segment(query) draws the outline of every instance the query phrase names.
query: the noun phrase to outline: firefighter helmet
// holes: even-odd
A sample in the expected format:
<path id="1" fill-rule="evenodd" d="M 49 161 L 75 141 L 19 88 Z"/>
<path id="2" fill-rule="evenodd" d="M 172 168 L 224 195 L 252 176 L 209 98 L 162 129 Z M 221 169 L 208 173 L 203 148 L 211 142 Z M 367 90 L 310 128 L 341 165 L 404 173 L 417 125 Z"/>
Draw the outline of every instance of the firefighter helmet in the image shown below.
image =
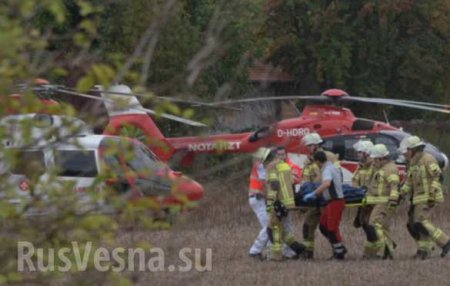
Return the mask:
<path id="1" fill-rule="evenodd" d="M 373 158 L 383 158 L 389 155 L 389 152 L 387 148 L 384 144 L 378 144 L 374 145 L 370 152 L 370 157 Z"/>
<path id="2" fill-rule="evenodd" d="M 373 148 L 373 144 L 371 141 L 365 140 L 358 140 L 353 146 L 354 149 L 358 152 L 362 152 L 368 154 L 371 152 L 369 151 Z"/>
<path id="3" fill-rule="evenodd" d="M 417 136 L 410 136 L 405 138 L 401 141 L 399 150 L 400 152 L 403 147 L 404 149 L 410 149 L 422 146 L 425 146 L 425 142 L 424 142 Z M 405 151 L 407 150 L 403 150 Z"/>
<path id="4" fill-rule="evenodd" d="M 303 144 L 307 146 L 315 144 L 319 144 L 323 143 L 323 141 L 319 134 L 315 133 L 309 133 L 304 136 L 302 140 Z"/>

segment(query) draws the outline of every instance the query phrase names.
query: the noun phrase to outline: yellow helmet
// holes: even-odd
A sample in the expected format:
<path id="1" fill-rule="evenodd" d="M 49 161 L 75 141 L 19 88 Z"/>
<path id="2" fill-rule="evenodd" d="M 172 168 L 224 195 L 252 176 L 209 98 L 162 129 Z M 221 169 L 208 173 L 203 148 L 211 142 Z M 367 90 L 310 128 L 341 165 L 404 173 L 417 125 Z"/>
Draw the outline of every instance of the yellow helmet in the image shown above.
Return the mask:
<path id="1" fill-rule="evenodd" d="M 370 151 L 370 157 L 373 158 L 383 158 L 389 155 L 389 152 L 387 148 L 384 144 L 375 144 Z"/>
<path id="2" fill-rule="evenodd" d="M 358 140 L 353 146 L 354 149 L 358 152 L 362 152 L 368 154 L 370 154 L 370 150 L 373 148 L 373 144 L 371 141 L 365 140 Z"/>
<path id="3" fill-rule="evenodd" d="M 265 161 L 271 151 L 269 148 L 260 147 L 256 152 L 252 154 L 253 157 L 262 161 Z"/>
<path id="4" fill-rule="evenodd" d="M 406 152 L 406 149 L 410 149 L 415 148 L 421 146 L 425 146 L 425 142 L 424 142 L 417 136 L 410 136 L 405 138 L 401 141 L 399 151 L 401 152 L 402 150 L 400 149 L 405 149 L 404 152 Z"/>
<path id="5" fill-rule="evenodd" d="M 304 136 L 302 140 L 303 144 L 307 146 L 315 144 L 320 144 L 324 142 L 318 133 L 309 133 Z"/>

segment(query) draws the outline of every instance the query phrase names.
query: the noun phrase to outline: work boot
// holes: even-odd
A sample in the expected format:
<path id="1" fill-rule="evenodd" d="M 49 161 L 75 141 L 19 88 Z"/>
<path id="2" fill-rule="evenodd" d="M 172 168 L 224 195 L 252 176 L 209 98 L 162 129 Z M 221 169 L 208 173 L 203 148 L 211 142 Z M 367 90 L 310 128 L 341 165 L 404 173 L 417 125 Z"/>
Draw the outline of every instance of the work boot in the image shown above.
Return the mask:
<path id="1" fill-rule="evenodd" d="M 442 248 L 442 250 L 441 257 L 444 258 L 448 253 L 449 251 L 450 253 L 450 239 Z"/>
<path id="2" fill-rule="evenodd" d="M 429 253 L 426 250 L 422 250 L 420 248 L 414 256 L 414 259 L 418 259 L 423 260 L 427 259 L 429 257 Z"/>
<path id="3" fill-rule="evenodd" d="M 304 250 L 302 254 L 302 258 L 306 260 L 313 259 L 313 257 L 314 255 L 312 250 Z"/>
<path id="4" fill-rule="evenodd" d="M 345 254 L 348 252 L 346 247 L 342 244 L 338 247 L 333 249 L 333 258 L 339 260 L 344 260 L 345 258 Z"/>
<path id="5" fill-rule="evenodd" d="M 305 247 L 303 244 L 296 241 L 295 241 L 288 246 L 297 254 L 292 257 L 294 259 L 298 259 L 302 253 L 306 252 Z"/>

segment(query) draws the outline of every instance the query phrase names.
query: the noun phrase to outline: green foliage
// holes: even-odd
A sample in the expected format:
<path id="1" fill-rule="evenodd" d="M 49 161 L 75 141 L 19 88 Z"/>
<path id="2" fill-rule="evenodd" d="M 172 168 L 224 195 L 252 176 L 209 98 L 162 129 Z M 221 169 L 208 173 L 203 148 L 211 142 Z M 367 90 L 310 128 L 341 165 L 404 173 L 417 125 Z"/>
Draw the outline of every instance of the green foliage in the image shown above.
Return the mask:
<path id="1" fill-rule="evenodd" d="M 78 193 L 73 191 L 76 183 L 72 180 L 62 180 L 57 174 L 59 168 L 45 170 L 39 159 L 25 157 L 15 148 L 5 147 L 4 142 L 20 142 L 22 147 L 38 151 L 43 148 L 49 148 L 64 138 L 80 130 L 66 121 L 61 128 L 51 128 L 36 138 L 36 129 L 45 129 L 44 123 L 33 119 L 20 121 L 12 125 L 0 125 L 0 138 L 2 142 L 0 148 L 0 242 L 2 246 L 0 253 L 0 285 L 27 284 L 38 284 L 47 285 L 56 283 L 73 284 L 110 284 L 125 285 L 130 284 L 129 275 L 121 273 L 120 278 L 111 270 L 100 272 L 96 270 L 92 255 L 88 259 L 87 269 L 81 272 L 75 267 L 77 258 L 73 253 L 66 256 L 73 266 L 66 272 L 55 271 L 41 272 L 18 272 L 18 241 L 30 241 L 35 248 L 52 249 L 56 252 L 65 247 L 71 248 L 74 241 L 84 249 L 88 243 L 92 243 L 91 248 L 105 247 L 110 250 L 119 246 L 129 248 L 137 247 L 134 240 L 125 246 L 116 242 L 125 228 L 141 228 L 150 229 L 171 227 L 166 218 L 166 212 L 159 198 L 150 197 L 133 203 L 125 196 L 119 196 L 116 190 L 105 187 L 106 179 L 115 179 L 111 174 L 101 173 L 90 187 Z M 94 59 L 88 53 L 98 50 L 98 18 L 105 6 L 99 5 L 100 1 L 71 0 L 19 1 L 8 0 L 0 2 L 0 74 L 0 93 L 17 92 L 16 83 L 26 83 L 32 86 L 33 78 L 43 75 L 50 79 L 62 79 L 66 82 L 73 82 L 79 91 L 87 91 L 95 84 L 109 85 L 116 77 L 121 64 Z M 0 106 L 0 117 L 4 117 L 12 110 L 19 113 L 43 112 L 74 115 L 74 109 L 68 105 L 48 107 L 26 89 L 19 100 L 4 100 Z M 11 167 L 24 171 L 23 181 L 11 181 Z M 189 115 L 189 111 L 182 111 L 172 104 L 161 109 Z M 45 265 L 51 265 L 51 254 L 46 252 L 41 256 Z M 173 195 L 186 203 L 188 199 L 173 188 Z M 168 209 L 171 221 L 177 211 Z M 36 145 L 42 139 L 48 144 Z M 127 154 L 120 153 L 126 158 L 132 160 Z M 73 148 L 81 148 L 75 142 Z M 53 267 L 61 266 L 58 261 Z M 19 186 L 26 188 L 20 192 Z"/>
<path id="2" fill-rule="evenodd" d="M 348 1 L 314 1 L 293 0 L 279 2 L 271 8 L 264 30 L 264 37 L 270 38 L 269 58 L 276 64 L 280 64 L 296 77 L 302 89 L 306 92 L 319 92 L 325 88 L 336 87 L 343 88 L 351 93 L 366 96 L 390 97 L 443 102 L 445 94 L 449 93 L 447 82 L 450 74 L 449 64 L 450 26 L 448 15 L 450 8 L 448 1 L 374 1 L 370 0 Z"/>
<path id="3" fill-rule="evenodd" d="M 147 84 L 155 88 L 157 92 L 165 95 L 180 92 L 190 92 L 209 99 L 222 86 L 231 81 L 237 87 L 236 94 L 241 93 L 247 84 L 245 55 L 253 48 L 256 41 L 256 33 L 252 25 L 260 23 L 259 18 L 263 1 L 213 1 L 209 0 L 193 1 L 178 1 L 171 9 L 167 20 L 160 17 L 164 10 L 166 1 L 136 1 L 116 1 L 107 7 L 103 18 L 100 24 L 100 43 L 102 50 L 114 54 L 131 55 L 147 30 L 153 28 L 155 32 L 148 40 L 150 41 L 157 37 L 157 42 L 151 62 L 151 68 Z M 200 77 L 196 77 L 192 86 L 186 83 L 187 72 L 192 68 L 201 70 Z M 132 70 L 140 69 L 143 60 L 141 56 L 134 66 Z M 215 41 L 206 49 L 210 40 Z"/>

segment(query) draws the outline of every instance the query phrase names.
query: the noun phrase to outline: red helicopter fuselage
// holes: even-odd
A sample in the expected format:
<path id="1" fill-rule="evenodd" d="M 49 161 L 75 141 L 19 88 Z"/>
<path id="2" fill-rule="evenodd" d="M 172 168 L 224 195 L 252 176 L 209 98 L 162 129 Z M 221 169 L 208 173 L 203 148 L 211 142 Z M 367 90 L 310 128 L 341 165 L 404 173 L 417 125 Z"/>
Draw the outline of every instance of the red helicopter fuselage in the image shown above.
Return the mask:
<path id="1" fill-rule="evenodd" d="M 132 114 L 120 115 L 112 117 L 104 134 L 116 134 L 125 125 L 131 125 L 143 131 L 155 143 L 150 147 L 162 160 L 168 160 L 176 153 L 181 152 L 188 156 L 203 153 L 252 153 L 262 146 L 283 146 L 291 153 L 306 153 L 306 147 L 300 142 L 304 135 L 314 132 L 318 133 L 325 138 L 330 136 L 350 134 L 364 134 L 368 132 L 377 132 L 383 130 L 399 130 L 393 126 L 380 122 L 356 118 L 350 110 L 345 108 L 323 105 L 310 105 L 306 107 L 300 117 L 283 120 L 254 132 L 249 132 L 234 134 L 223 134 L 187 137 L 165 137 L 148 115 L 144 114 Z M 363 125 L 367 125 L 364 130 L 355 130 L 355 125 Z"/>

